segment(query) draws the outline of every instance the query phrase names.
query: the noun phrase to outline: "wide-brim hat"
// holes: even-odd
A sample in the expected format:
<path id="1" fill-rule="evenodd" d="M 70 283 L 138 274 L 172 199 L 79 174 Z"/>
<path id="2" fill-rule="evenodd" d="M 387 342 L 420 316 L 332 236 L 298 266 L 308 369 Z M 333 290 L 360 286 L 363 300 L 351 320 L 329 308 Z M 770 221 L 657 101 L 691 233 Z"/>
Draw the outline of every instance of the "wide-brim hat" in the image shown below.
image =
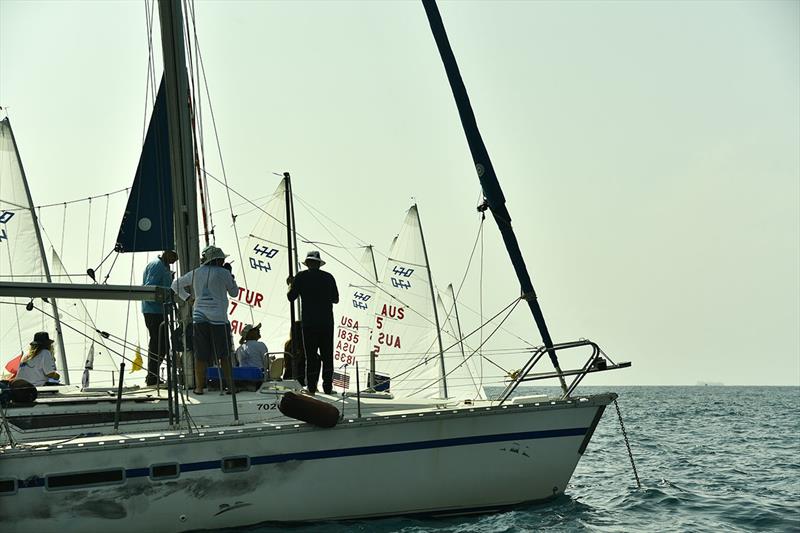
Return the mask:
<path id="1" fill-rule="evenodd" d="M 240 341 L 240 345 L 241 344 L 246 340 L 248 335 L 251 331 L 260 329 L 261 325 L 261 323 L 260 323 L 256 325 L 250 324 L 245 325 L 241 333 Z"/>
<path id="2" fill-rule="evenodd" d="M 327 263 L 321 259 L 319 251 L 309 251 L 303 263 L 304 265 L 308 266 L 308 261 L 312 261 L 319 264 L 321 266 Z"/>
<path id="3" fill-rule="evenodd" d="M 201 264 L 205 265 L 206 264 L 214 260 L 220 259 L 224 259 L 228 256 L 224 253 L 222 249 L 212 245 L 206 247 L 203 251 L 201 255 Z"/>
<path id="4" fill-rule="evenodd" d="M 48 332 L 37 332 L 34 336 L 33 341 L 29 344 L 32 346 L 43 346 L 47 347 L 51 345 L 54 341 L 49 338 Z"/>

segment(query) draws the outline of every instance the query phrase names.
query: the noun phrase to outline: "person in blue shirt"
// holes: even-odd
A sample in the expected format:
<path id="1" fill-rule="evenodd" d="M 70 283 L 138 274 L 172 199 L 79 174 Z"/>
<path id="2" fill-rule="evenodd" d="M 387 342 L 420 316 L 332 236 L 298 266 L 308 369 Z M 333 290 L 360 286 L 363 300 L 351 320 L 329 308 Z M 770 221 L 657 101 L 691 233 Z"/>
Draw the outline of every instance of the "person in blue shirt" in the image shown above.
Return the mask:
<path id="1" fill-rule="evenodd" d="M 142 301 L 142 310 L 149 335 L 148 354 L 148 373 L 146 379 L 146 385 L 155 385 L 159 383 L 159 369 L 166 353 L 166 327 L 162 326 L 163 320 L 163 304 L 152 301 Z M 172 250 L 166 250 L 158 258 L 150 262 L 145 268 L 143 275 L 143 285 L 148 286 L 171 287 L 173 274 L 169 267 L 179 259 L 176 252 Z"/>

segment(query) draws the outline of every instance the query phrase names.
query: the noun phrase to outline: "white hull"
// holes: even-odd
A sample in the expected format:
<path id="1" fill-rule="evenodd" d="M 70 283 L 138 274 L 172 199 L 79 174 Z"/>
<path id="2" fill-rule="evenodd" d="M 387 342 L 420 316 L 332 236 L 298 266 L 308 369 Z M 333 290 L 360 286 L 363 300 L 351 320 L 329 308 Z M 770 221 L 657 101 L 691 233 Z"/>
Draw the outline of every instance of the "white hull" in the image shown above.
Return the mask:
<path id="1" fill-rule="evenodd" d="M 489 509 L 548 498 L 563 492 L 604 408 L 616 395 L 606 394 L 568 401 L 510 404 L 499 407 L 469 406 L 456 409 L 425 409 L 409 414 L 346 420 L 329 431 L 298 423 L 281 426 L 231 427 L 199 434 L 186 432 L 77 439 L 59 446 L 4 448 L 0 453 L 0 480 L 14 480 L 15 489 L 0 495 L 0 519 L 5 531 L 76 532 L 112 530 L 116 533 L 139 532 L 149 527 L 168 532 L 243 526 L 269 521 L 284 522 L 345 519 L 420 513 L 455 513 Z M 91 479 L 86 472 L 116 470 L 125 472 L 121 480 L 97 486 L 78 485 Z M 179 463 L 180 475 L 173 479 L 151 480 L 150 466 Z M 221 460 L 234 457 L 247 457 L 245 471 L 222 472 Z M 75 473 L 69 488 L 52 488 L 58 481 L 54 474 Z"/>

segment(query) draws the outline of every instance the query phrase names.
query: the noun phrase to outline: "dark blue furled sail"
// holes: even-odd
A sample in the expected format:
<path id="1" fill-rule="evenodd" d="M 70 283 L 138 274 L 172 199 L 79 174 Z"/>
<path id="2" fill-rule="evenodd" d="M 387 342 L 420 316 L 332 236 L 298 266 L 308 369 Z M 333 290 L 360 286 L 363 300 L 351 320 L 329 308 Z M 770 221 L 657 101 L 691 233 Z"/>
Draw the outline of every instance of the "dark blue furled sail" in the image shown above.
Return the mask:
<path id="1" fill-rule="evenodd" d="M 174 249 L 174 231 L 172 201 L 172 185 L 166 101 L 163 78 L 159 88 L 139 162 L 118 235 L 115 249 L 120 252 L 156 251 Z"/>

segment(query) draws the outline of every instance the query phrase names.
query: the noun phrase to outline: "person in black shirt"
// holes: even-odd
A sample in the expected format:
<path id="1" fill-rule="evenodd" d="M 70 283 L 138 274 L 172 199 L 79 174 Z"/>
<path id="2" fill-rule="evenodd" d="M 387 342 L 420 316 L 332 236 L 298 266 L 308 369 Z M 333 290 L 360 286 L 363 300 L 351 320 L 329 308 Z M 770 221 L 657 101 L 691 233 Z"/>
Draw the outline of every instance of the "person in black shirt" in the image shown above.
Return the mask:
<path id="1" fill-rule="evenodd" d="M 287 296 L 290 302 L 300 297 L 302 304 L 302 338 L 304 343 L 306 359 L 306 385 L 309 393 L 314 394 L 317 389 L 321 362 L 322 368 L 323 391 L 327 394 L 332 394 L 333 366 L 333 345 L 334 325 L 332 305 L 340 301 L 335 279 L 331 274 L 320 269 L 324 264 L 318 251 L 309 251 L 304 262 L 309 270 L 299 272 L 294 279 L 289 278 L 290 287 Z"/>

